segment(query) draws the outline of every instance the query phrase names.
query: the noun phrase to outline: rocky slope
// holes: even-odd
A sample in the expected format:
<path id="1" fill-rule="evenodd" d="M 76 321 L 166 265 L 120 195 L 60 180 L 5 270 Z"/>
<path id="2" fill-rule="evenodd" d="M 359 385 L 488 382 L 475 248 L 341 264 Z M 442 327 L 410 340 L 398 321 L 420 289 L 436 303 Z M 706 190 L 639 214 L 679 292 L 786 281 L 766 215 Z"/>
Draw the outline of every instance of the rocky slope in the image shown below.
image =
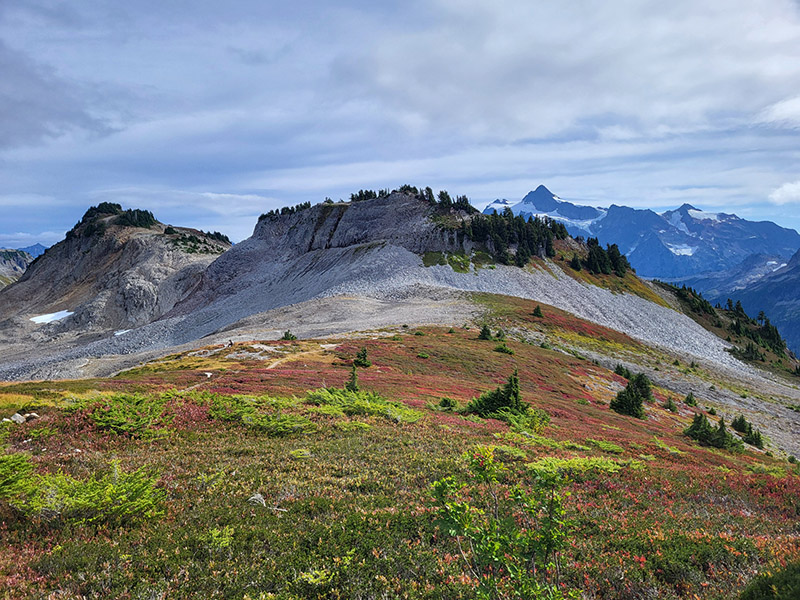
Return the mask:
<path id="1" fill-rule="evenodd" d="M 507 207 L 515 214 L 527 216 L 546 216 L 564 223 L 573 236 L 597 237 L 602 244 L 617 244 L 641 276 L 664 279 L 684 278 L 703 273 L 723 271 L 734 268 L 743 261 L 756 254 L 775 256 L 784 261 L 793 255 L 800 247 L 800 234 L 791 229 L 783 228 L 771 222 L 751 222 L 733 214 L 704 212 L 687 203 L 677 209 L 660 213 L 615 205 L 606 209 L 577 205 L 564 201 L 542 185 L 514 205 L 506 200 L 496 201 L 488 206 L 483 212 L 501 211 Z"/>
<path id="2" fill-rule="evenodd" d="M 0 288 L 4 287 L 17 280 L 25 271 L 33 259 L 29 254 L 21 250 L 7 249 L 0 249 Z"/>
<path id="3" fill-rule="evenodd" d="M 63 241 L 32 262 L 23 276 L 14 284 L 0 291 L 0 339 L 11 345 L 29 336 L 40 343 L 97 336 L 112 331 L 141 326 L 163 315 L 195 287 L 208 264 L 231 245 L 192 230 L 166 227 L 144 211 L 122 211 L 120 205 L 105 203 L 89 210 Z"/>
<path id="4" fill-rule="evenodd" d="M 322 204 L 293 213 L 263 218 L 256 226 L 253 236 L 221 255 L 205 271 L 195 289 L 187 292 L 182 300 L 158 305 L 159 294 L 197 280 L 183 277 L 186 271 L 174 267 L 162 281 L 164 292 L 145 286 L 150 293 L 126 291 L 127 269 L 106 290 L 117 289 L 110 311 L 137 306 L 152 307 L 142 320 L 153 319 L 170 304 L 175 304 L 162 318 L 137 328 L 134 314 L 115 322 L 118 329 L 133 329 L 116 335 L 106 334 L 91 343 L 72 347 L 55 344 L 16 347 L 0 368 L 0 377 L 17 379 L 73 376 L 88 372 L 103 374 L 120 367 L 121 361 L 108 360 L 108 356 L 131 355 L 127 362 L 135 362 L 139 353 L 158 352 L 205 338 L 227 340 L 246 330 L 250 336 L 271 336 L 288 328 L 303 335 L 321 335 L 410 323 L 435 322 L 462 324 L 475 316 L 476 308 L 462 292 L 484 292 L 517 296 L 556 306 L 591 321 L 622 331 L 640 340 L 716 366 L 737 371 L 749 370 L 726 352 L 727 344 L 678 312 L 633 295 L 616 293 L 574 279 L 551 260 L 540 261 L 535 269 L 492 264 L 491 269 L 470 263 L 466 269 L 455 269 L 448 265 L 423 266 L 422 252 L 472 252 L 472 243 L 444 225 L 429 203 L 409 195 L 396 193 L 379 199 L 345 204 Z M 94 313 L 77 311 L 60 326 L 65 330 L 89 321 Z M 42 305 L 41 311 L 71 310 L 74 305 L 57 296 Z M 285 309 L 312 301 L 314 317 L 301 310 Z M 164 238 L 154 231 L 137 230 L 130 235 Z M 71 251 L 81 255 L 81 238 L 67 242 L 78 245 Z M 165 264 L 162 250 L 157 264 Z M 14 287 L 24 290 L 24 280 Z"/>

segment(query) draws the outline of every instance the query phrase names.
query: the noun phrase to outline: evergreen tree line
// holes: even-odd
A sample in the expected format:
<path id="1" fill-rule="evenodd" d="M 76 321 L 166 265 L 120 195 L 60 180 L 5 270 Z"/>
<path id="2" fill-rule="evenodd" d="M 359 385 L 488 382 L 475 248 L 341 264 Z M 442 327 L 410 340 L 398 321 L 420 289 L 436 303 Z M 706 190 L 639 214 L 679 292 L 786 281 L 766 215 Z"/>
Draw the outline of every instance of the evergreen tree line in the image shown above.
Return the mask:
<path id="1" fill-rule="evenodd" d="M 80 226 L 85 225 L 82 234 L 85 238 L 97 235 L 102 235 L 106 229 L 106 225 L 99 217 L 116 216 L 114 223 L 123 227 L 134 227 L 149 228 L 158 222 L 150 210 L 133 209 L 123 210 L 119 203 L 102 202 L 96 206 L 90 207 L 79 222 L 65 235 L 67 239 L 75 237 Z"/>
<path id="2" fill-rule="evenodd" d="M 700 445 L 736 451 L 744 448 L 741 440 L 727 431 L 723 417 L 720 420 L 717 427 L 713 427 L 703 413 L 697 413 L 694 418 L 692 423 L 684 432 L 685 434 L 699 442 Z"/>
<path id="3" fill-rule="evenodd" d="M 486 246 L 491 252 L 494 258 L 504 264 L 516 264 L 523 267 L 532 256 L 537 256 L 544 252 L 547 256 L 554 257 L 553 239 L 564 239 L 569 236 L 563 224 L 552 220 L 529 217 L 527 221 L 523 216 L 514 216 L 509 207 L 500 214 L 496 212 L 490 215 L 474 214 L 471 219 L 462 221 L 461 230 L 468 239 Z M 512 256 L 510 250 L 511 246 L 516 246 L 516 254 Z"/>
<path id="4" fill-rule="evenodd" d="M 686 303 L 693 312 L 701 314 L 707 314 L 716 317 L 718 316 L 712 305 L 703 297 L 701 293 L 690 287 L 684 285 L 680 288 L 672 286 L 679 299 Z"/>
<path id="5" fill-rule="evenodd" d="M 283 207 L 279 209 L 273 209 L 259 216 L 259 221 L 267 218 L 272 219 L 279 217 L 277 216 L 290 215 L 311 208 L 311 201 L 307 202 L 304 202 L 291 207 Z"/>
<path id="6" fill-rule="evenodd" d="M 588 250 L 587 258 L 583 261 L 575 253 L 570 263 L 571 268 L 579 271 L 585 268 L 590 272 L 594 274 L 609 274 L 613 273 L 619 277 L 624 277 L 627 272 L 631 267 L 629 262 L 625 256 L 621 253 L 617 244 L 607 245 L 605 250 L 600 246 L 598 239 L 590 237 L 586 242 Z"/>

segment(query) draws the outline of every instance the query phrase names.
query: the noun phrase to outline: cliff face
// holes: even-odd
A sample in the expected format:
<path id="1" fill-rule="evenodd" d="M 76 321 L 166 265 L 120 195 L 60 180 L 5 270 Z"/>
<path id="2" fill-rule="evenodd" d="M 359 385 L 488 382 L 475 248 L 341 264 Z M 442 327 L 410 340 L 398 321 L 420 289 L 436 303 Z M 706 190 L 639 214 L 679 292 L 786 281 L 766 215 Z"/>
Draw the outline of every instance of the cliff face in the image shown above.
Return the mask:
<path id="1" fill-rule="evenodd" d="M 262 218 L 257 224 L 251 237 L 238 244 L 211 264 L 204 275 L 201 285 L 182 309 L 187 310 L 208 304 L 217 297 L 236 293 L 255 285 L 262 286 L 274 284 L 279 280 L 296 279 L 313 267 L 321 279 L 341 280 L 352 274 L 351 266 L 366 255 L 378 250 L 391 250 L 420 254 L 429 251 L 470 251 L 473 243 L 462 239 L 456 232 L 436 224 L 432 207 L 424 201 L 403 193 L 394 193 L 389 196 L 361 202 L 316 205 L 294 213 Z"/>
<path id="2" fill-rule="evenodd" d="M 77 336 L 115 329 L 125 329 L 142 325 L 156 319 L 169 310 L 197 285 L 205 268 L 230 245 L 207 237 L 196 231 L 171 228 L 167 235 L 165 226 L 156 222 L 146 228 L 120 224 L 116 214 L 94 213 L 91 218 L 86 218 L 71 231 L 66 238 L 31 263 L 24 275 L 15 283 L 0 291 L 0 331 L 13 337 L 18 335 L 20 328 L 38 340 L 67 333 Z M 58 319 L 45 317 L 41 323 L 32 322 L 30 318 L 64 312 L 71 313 Z"/>

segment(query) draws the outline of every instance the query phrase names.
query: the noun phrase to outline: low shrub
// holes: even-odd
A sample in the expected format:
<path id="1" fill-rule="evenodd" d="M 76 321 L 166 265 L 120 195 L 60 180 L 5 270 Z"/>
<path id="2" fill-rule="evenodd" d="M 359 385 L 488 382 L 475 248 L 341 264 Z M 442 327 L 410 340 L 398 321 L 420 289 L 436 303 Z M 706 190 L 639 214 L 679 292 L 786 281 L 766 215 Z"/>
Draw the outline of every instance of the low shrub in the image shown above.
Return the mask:
<path id="1" fill-rule="evenodd" d="M 90 418 L 98 428 L 118 434 L 134 437 L 141 437 L 152 432 L 155 426 L 161 424 L 161 417 L 166 402 L 164 398 L 156 396 L 146 396 L 138 394 L 115 394 L 96 403 L 90 413 Z"/>
<path id="2" fill-rule="evenodd" d="M 750 582 L 740 596 L 740 600 L 795 600 L 800 597 L 800 561 L 780 569 L 760 575 Z"/>
<path id="3" fill-rule="evenodd" d="M 118 461 L 113 461 L 111 472 L 99 477 L 95 476 L 86 480 L 79 480 L 62 473 L 42 477 L 24 505 L 25 512 L 48 519 L 60 519 L 71 523 L 82 524 L 121 526 L 159 517 L 164 514 L 163 505 L 167 494 L 155 486 L 158 477 L 141 469 L 126 473 L 120 470 Z"/>
<path id="4" fill-rule="evenodd" d="M 622 454 L 624 450 L 621 446 L 608 441 L 591 439 L 587 439 L 586 441 L 601 450 L 613 454 Z"/>
<path id="5" fill-rule="evenodd" d="M 507 346 L 505 342 L 502 343 L 497 345 L 494 349 L 495 352 L 498 352 L 510 355 L 511 355 L 515 354 L 513 350 Z"/>
<path id="6" fill-rule="evenodd" d="M 417 421 L 422 417 L 422 413 L 399 403 L 388 401 L 376 393 L 368 391 L 353 391 L 334 388 L 322 388 L 308 393 L 304 399 L 303 403 L 318 406 L 334 406 L 339 408 L 348 416 L 360 415 L 379 416 L 394 422 L 403 423 L 412 423 Z"/>

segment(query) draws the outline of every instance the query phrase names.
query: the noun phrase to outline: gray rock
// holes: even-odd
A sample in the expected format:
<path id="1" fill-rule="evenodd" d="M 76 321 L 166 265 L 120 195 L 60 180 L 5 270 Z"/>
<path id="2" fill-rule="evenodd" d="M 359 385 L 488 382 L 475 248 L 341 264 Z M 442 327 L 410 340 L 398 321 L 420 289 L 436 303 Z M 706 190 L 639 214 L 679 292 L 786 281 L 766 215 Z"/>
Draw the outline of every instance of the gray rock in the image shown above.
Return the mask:
<path id="1" fill-rule="evenodd" d="M 22 424 L 26 422 L 26 420 L 24 416 L 18 413 L 16 413 L 12 415 L 10 419 L 16 424 Z"/>
<path id="2" fill-rule="evenodd" d="M 25 413 L 27 414 L 23 415 L 26 421 L 29 421 L 40 418 L 38 414 L 36 413 Z"/>
<path id="3" fill-rule="evenodd" d="M 260 505 L 266 507 L 266 503 L 264 497 L 259 493 L 254 493 L 248 500 L 249 503 L 256 505 Z"/>

